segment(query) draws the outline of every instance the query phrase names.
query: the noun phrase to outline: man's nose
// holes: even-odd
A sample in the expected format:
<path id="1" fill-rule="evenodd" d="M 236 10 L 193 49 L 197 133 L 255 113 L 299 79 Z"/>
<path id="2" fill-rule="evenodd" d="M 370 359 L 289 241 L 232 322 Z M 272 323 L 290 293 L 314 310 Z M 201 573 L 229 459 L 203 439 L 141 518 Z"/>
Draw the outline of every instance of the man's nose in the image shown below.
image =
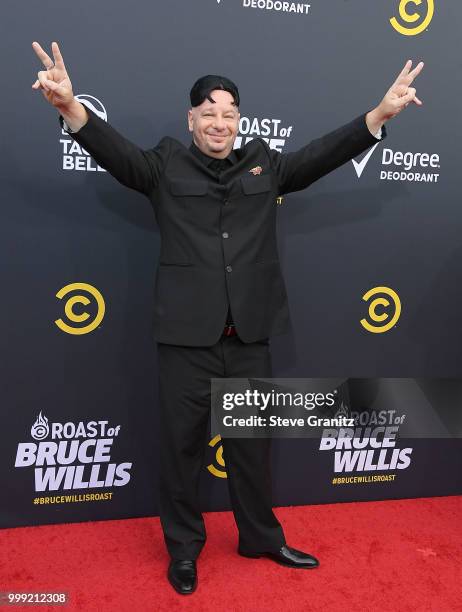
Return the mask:
<path id="1" fill-rule="evenodd" d="M 218 130 L 220 131 L 224 129 L 226 126 L 224 119 L 221 117 L 215 117 L 213 124 L 213 127 Z"/>

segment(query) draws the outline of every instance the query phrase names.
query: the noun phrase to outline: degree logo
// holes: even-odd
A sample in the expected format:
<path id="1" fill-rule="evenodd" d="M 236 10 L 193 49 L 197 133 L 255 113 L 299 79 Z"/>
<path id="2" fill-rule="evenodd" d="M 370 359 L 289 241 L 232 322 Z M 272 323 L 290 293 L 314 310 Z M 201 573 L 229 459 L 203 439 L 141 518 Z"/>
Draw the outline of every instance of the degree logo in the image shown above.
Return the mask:
<path id="1" fill-rule="evenodd" d="M 358 178 L 361 178 L 362 174 L 363 173 L 366 166 L 372 155 L 379 144 L 380 143 L 378 143 L 374 145 L 362 159 L 362 160 L 358 162 L 353 159 L 352 158 L 352 162 L 356 172 Z"/>
<path id="2" fill-rule="evenodd" d="M 82 304 L 87 307 L 92 301 L 96 302 L 97 309 L 94 318 L 86 325 L 82 327 L 71 326 L 64 322 L 61 318 L 56 320 L 55 323 L 61 330 L 69 334 L 76 335 L 80 335 L 89 333 L 98 327 L 104 317 L 105 311 L 105 303 L 102 294 L 94 287 L 86 283 L 71 283 L 59 290 L 56 295 L 57 299 L 62 299 L 72 292 L 77 290 L 89 294 L 93 300 L 91 300 L 85 295 L 80 294 L 69 297 L 65 304 L 64 309 L 67 319 L 73 323 L 82 323 L 91 318 L 90 314 L 84 311 L 80 314 L 74 312 L 73 308 L 76 303 Z"/>
<path id="3" fill-rule="evenodd" d="M 433 18 L 434 14 L 434 0 L 400 0 L 398 10 L 400 19 L 404 22 L 404 25 L 398 21 L 396 15 L 389 20 L 394 29 L 401 34 L 407 36 L 415 36 L 427 29 Z M 424 11 L 417 12 L 415 11 L 411 12 L 413 8 L 408 5 L 414 5 L 414 8 L 420 7 L 425 9 L 426 4 L 426 15 Z M 414 25 L 423 18 L 423 19 L 418 25 Z"/>

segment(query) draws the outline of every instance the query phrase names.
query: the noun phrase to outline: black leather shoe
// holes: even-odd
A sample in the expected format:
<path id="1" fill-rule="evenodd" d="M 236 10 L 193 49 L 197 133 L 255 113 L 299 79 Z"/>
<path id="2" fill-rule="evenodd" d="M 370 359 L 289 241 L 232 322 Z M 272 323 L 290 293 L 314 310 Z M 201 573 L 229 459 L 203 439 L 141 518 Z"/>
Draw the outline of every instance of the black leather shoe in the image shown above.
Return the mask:
<path id="1" fill-rule="evenodd" d="M 181 594 L 191 594 L 197 589 L 197 577 L 196 560 L 176 560 L 172 559 L 169 565 L 168 572 L 168 578 L 170 583 L 177 592 Z"/>
<path id="2" fill-rule="evenodd" d="M 278 552 L 250 552 L 239 548 L 238 553 L 242 556 L 250 558 L 254 558 L 267 557 L 282 565 L 294 568 L 312 569 L 319 566 L 319 561 L 310 554 L 297 550 L 286 545 L 283 545 Z"/>

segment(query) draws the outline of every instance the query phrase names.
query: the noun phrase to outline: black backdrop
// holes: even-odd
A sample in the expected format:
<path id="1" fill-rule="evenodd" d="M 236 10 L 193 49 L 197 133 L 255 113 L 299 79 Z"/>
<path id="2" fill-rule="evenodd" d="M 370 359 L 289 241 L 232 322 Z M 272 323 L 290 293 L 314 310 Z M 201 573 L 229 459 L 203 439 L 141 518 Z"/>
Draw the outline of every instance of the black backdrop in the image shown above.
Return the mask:
<path id="1" fill-rule="evenodd" d="M 427 64 L 416 85 L 424 107 L 412 107 L 388 125 L 389 137 L 372 152 L 326 176 L 306 191 L 288 195 L 278 204 L 280 250 L 289 294 L 294 333 L 272 339 L 274 371 L 277 377 L 462 377 L 461 209 L 459 192 L 461 63 L 457 43 L 462 17 L 462 5 L 455 0 L 413 2 L 356 0 L 314 0 L 308 4 L 250 0 L 172 0 L 161 2 L 80 2 L 69 5 L 47 0 L 40 2 L 4 2 L 0 39 L 3 61 L 0 168 L 2 213 L 0 255 L 2 274 L 2 364 L 0 473 L 2 497 L 0 525 L 6 526 L 156 514 L 157 376 L 151 321 L 159 236 L 149 201 L 124 187 L 102 170 L 59 129 L 57 114 L 31 86 L 41 68 L 30 45 L 35 39 L 50 51 L 51 41 L 58 40 L 76 93 L 130 139 L 147 149 L 167 134 L 189 143 L 186 118 L 189 87 L 203 73 L 225 74 L 238 83 L 241 95 L 241 138 L 268 137 L 272 146 L 287 153 L 377 105 L 408 57 Z M 274 441 L 274 505 L 461 493 L 461 443 L 453 432 L 413 440 L 412 464 L 394 481 L 333 486 L 333 455 L 319 450 L 319 439 Z M 204 510 L 230 508 L 218 440 L 211 440 L 202 481 Z M 387 320 L 373 321 L 363 296 L 373 288 L 391 288 L 399 297 L 402 312 L 390 330 L 382 331 L 395 312 L 394 300 L 378 289 L 378 296 L 388 299 L 376 308 Z M 60 453 L 72 452 L 72 441 L 94 440 L 69 467 L 50 466 L 61 424 L 67 424 Z M 31 454 L 40 441 L 57 484 L 40 492 L 41 459 Z M 82 334 L 100 313 L 101 323 Z M 98 456 L 92 458 L 96 438 L 101 439 Z M 359 322 L 364 319 L 376 329 L 370 332 Z M 438 399 L 430 403 L 438 414 Z"/>

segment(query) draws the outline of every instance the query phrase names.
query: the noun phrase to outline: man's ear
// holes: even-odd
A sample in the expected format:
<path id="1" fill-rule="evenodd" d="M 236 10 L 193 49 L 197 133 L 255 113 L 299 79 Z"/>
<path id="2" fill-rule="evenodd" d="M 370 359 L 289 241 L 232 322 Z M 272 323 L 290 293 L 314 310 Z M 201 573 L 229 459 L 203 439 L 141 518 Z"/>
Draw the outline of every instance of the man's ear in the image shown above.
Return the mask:
<path id="1" fill-rule="evenodd" d="M 193 130 L 193 120 L 192 109 L 188 110 L 188 127 L 190 132 L 194 131 Z"/>

